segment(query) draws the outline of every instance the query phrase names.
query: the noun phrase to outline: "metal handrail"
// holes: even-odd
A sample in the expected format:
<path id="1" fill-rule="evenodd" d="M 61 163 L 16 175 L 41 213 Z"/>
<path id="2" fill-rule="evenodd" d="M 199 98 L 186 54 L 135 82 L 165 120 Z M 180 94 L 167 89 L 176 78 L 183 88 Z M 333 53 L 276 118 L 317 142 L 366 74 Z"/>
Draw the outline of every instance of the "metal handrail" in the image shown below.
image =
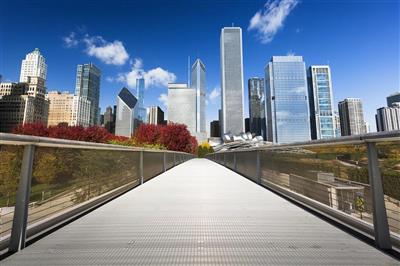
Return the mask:
<path id="1" fill-rule="evenodd" d="M 173 162 L 172 167 L 194 157 L 193 154 L 183 152 L 164 150 L 149 149 L 138 147 L 131 147 L 119 145 L 87 142 L 81 141 L 52 138 L 4 133 L 0 133 L 0 145 L 13 145 L 24 146 L 18 190 L 16 196 L 16 202 L 12 224 L 11 234 L 9 238 L 9 244 L 5 241 L 0 242 L 0 255 L 4 249 L 8 247 L 8 252 L 16 252 L 24 248 L 27 238 L 41 234 L 56 224 L 67 222 L 80 213 L 83 213 L 121 194 L 134 187 L 123 185 L 115 189 L 115 193 L 106 193 L 93 204 L 90 200 L 76 208 L 65 211 L 60 217 L 56 216 L 49 220 L 47 219 L 44 224 L 38 224 L 33 227 L 29 227 L 27 222 L 33 167 L 33 162 L 35 155 L 35 151 L 37 147 L 47 147 L 79 149 L 104 150 L 113 151 L 135 152 L 139 153 L 139 170 L 138 168 L 139 185 L 144 183 L 144 165 L 147 163 L 143 161 L 144 153 L 158 153 L 163 155 L 163 159 L 160 165 L 165 173 L 167 169 L 166 155 L 169 154 L 173 155 Z"/>
<path id="2" fill-rule="evenodd" d="M 351 136 L 345 136 L 337 138 L 325 139 L 314 140 L 301 142 L 296 142 L 285 144 L 274 144 L 267 146 L 256 147 L 248 148 L 241 148 L 229 150 L 220 151 L 210 154 L 218 154 L 234 152 L 243 152 L 261 150 L 259 151 L 273 149 L 292 148 L 305 147 L 327 145 L 354 144 L 361 144 L 371 142 L 377 143 L 381 142 L 392 141 L 400 141 L 400 129 L 395 131 L 383 132 L 377 132 Z"/>
<path id="3" fill-rule="evenodd" d="M 384 197 L 382 179 L 380 171 L 376 145 L 378 143 L 385 142 L 400 141 L 400 130 L 397 131 L 372 133 L 354 136 L 348 136 L 335 139 L 329 139 L 317 140 L 287 144 L 282 144 L 259 147 L 247 148 L 243 148 L 221 151 L 209 154 L 205 157 L 216 161 L 225 166 L 234 164 L 232 170 L 237 171 L 237 162 L 236 155 L 245 152 L 250 152 L 256 155 L 256 159 L 254 163 L 256 170 L 256 176 L 249 176 L 243 173 L 246 177 L 286 197 L 293 198 L 295 194 L 296 201 L 309 208 L 314 209 L 318 209 L 320 213 L 326 216 L 332 216 L 332 215 L 347 226 L 352 228 L 356 227 L 375 240 L 377 246 L 382 249 L 392 249 L 392 245 L 400 249 L 400 240 L 390 234 Z M 268 182 L 261 183 L 260 152 L 270 151 L 282 149 L 317 147 L 335 145 L 343 145 L 365 144 L 368 157 L 368 165 L 369 183 L 372 193 L 373 217 L 374 221 L 373 232 L 371 236 L 371 230 L 367 230 L 364 225 L 357 224 L 357 221 L 350 223 L 348 218 L 338 212 L 329 211 L 325 206 L 322 207 L 314 203 L 305 196 L 297 195 L 293 192 Z M 229 163 L 226 154 L 231 154 Z"/>
<path id="4" fill-rule="evenodd" d="M 173 153 L 191 155 L 187 153 L 178 151 L 162 150 L 152 149 L 148 149 L 140 147 L 135 147 L 119 145 L 114 144 L 98 143 L 82 141 L 63 139 L 44 137 L 35 136 L 27 135 L 22 135 L 7 133 L 0 133 L 0 144 L 7 145 L 27 145 L 32 144 L 36 146 L 45 147 L 73 148 L 88 149 L 110 150 L 119 151 L 135 151 L 158 152 Z"/>

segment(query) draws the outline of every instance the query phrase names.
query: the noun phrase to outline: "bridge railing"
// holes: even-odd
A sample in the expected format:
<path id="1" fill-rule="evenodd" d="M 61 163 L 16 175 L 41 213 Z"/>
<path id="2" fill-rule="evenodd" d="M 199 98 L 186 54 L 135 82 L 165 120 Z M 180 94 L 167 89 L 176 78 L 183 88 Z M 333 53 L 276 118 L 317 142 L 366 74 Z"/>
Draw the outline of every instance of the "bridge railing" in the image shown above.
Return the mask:
<path id="1" fill-rule="evenodd" d="M 259 148 L 224 151 L 207 155 L 207 157 L 237 172 L 251 180 L 340 223 L 374 240 L 380 249 L 400 248 L 400 130 L 387 133 L 377 133 L 327 140 L 312 141 L 287 145 L 275 145 Z"/>
<path id="2" fill-rule="evenodd" d="M 7 252 L 15 252 L 23 248 L 26 242 L 63 224 L 129 190 L 147 181 L 157 175 L 189 159 L 194 158 L 192 154 L 162 150 L 154 150 L 114 145 L 65 140 L 0 133 L 0 254 Z"/>

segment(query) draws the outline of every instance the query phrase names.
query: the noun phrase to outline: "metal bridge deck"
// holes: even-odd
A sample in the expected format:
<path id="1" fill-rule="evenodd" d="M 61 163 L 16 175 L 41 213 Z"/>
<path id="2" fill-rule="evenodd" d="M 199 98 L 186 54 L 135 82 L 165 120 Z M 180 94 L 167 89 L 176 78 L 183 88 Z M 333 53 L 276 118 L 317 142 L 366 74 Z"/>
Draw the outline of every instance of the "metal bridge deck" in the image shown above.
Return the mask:
<path id="1" fill-rule="evenodd" d="M 399 265 L 397 261 L 374 248 L 239 175 L 211 161 L 204 159 L 193 159 L 166 172 L 38 241 L 20 252 L 9 257 L 0 263 L 2 265 L 191 265 L 196 264 L 235 265 Z"/>

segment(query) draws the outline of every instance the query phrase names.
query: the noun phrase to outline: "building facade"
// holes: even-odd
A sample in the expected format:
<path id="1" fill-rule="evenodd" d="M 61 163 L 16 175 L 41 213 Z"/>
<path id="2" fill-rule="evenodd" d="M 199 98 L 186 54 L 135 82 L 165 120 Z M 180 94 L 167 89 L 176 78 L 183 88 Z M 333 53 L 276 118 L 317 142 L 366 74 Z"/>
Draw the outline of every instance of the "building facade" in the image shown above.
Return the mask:
<path id="1" fill-rule="evenodd" d="M 160 125 L 164 123 L 164 113 L 160 107 L 158 106 L 150 106 L 147 110 L 147 123 L 155 125 Z"/>
<path id="2" fill-rule="evenodd" d="M 387 97 L 387 105 L 388 107 L 392 107 L 393 103 L 400 102 L 400 92 L 397 92 Z"/>
<path id="3" fill-rule="evenodd" d="M 265 70 L 266 101 L 267 117 L 267 140 L 276 143 L 288 143 L 300 141 L 307 141 L 311 139 L 310 126 L 309 98 L 308 94 L 305 65 L 302 56 L 273 56 L 271 61 L 266 65 Z"/>
<path id="4" fill-rule="evenodd" d="M 146 109 L 144 106 L 144 101 L 145 83 L 145 79 L 143 78 L 139 78 L 137 79 L 136 80 L 136 87 L 138 104 L 137 108 L 138 112 L 138 120 L 144 122 L 146 122 Z"/>
<path id="5" fill-rule="evenodd" d="M 326 65 L 321 66 L 310 66 L 308 79 L 309 91 L 310 116 L 311 134 L 312 139 L 327 139 L 335 137 L 335 125 L 334 110 L 331 75 L 330 67 Z"/>
<path id="6" fill-rule="evenodd" d="M 88 64 L 78 65 L 77 68 L 76 82 L 75 95 L 84 98 L 90 102 L 90 120 L 89 125 L 99 125 L 99 108 L 100 86 L 100 82 L 101 72 L 94 64 L 90 63 Z"/>
<path id="7" fill-rule="evenodd" d="M 11 132 L 17 126 L 28 123 L 40 123 L 47 125 L 49 102 L 43 97 L 30 96 L 28 93 L 30 85 L 29 83 L 24 83 L 7 82 L 5 83 L 0 83 L 0 132 Z"/>
<path id="8" fill-rule="evenodd" d="M 27 54 L 24 60 L 23 59 L 21 65 L 20 78 L 19 82 L 28 82 L 28 77 L 38 77 L 44 80 L 46 80 L 47 72 L 47 65 L 46 65 L 44 56 L 41 54 L 38 48 L 34 48 L 36 49 L 32 52 Z"/>
<path id="9" fill-rule="evenodd" d="M 361 99 L 355 98 L 346 98 L 338 104 L 339 113 L 340 119 L 341 132 L 341 136 L 357 135 L 366 133 L 365 120 L 364 122 L 363 108 Z"/>
<path id="10" fill-rule="evenodd" d="M 117 104 L 115 132 L 116 135 L 121 136 L 131 137 L 138 125 L 137 103 L 137 99 L 126 87 L 122 88 L 117 97 Z"/>
<path id="11" fill-rule="evenodd" d="M 168 123 L 174 123 L 185 124 L 192 135 L 196 135 L 196 89 L 188 88 L 187 84 L 177 83 L 169 83 L 168 86 Z"/>
<path id="12" fill-rule="evenodd" d="M 221 137 L 219 121 L 217 120 L 213 120 L 215 121 L 210 122 L 210 137 Z"/>
<path id="13" fill-rule="evenodd" d="M 198 135 L 203 134 L 206 139 L 206 120 L 205 116 L 206 100 L 206 73 L 205 66 L 201 60 L 197 59 L 191 68 L 191 88 L 196 91 L 196 131 Z"/>
<path id="14" fill-rule="evenodd" d="M 114 118 L 113 109 L 111 106 L 107 106 L 109 107 L 106 107 L 106 111 L 104 113 L 104 121 L 103 121 L 105 129 L 109 132 L 114 134 L 115 132 L 115 123 Z"/>
<path id="15" fill-rule="evenodd" d="M 375 114 L 377 131 L 387 131 L 400 130 L 400 102 L 394 102 L 391 107 L 384 107 L 377 109 L 377 113 L 376 116 Z"/>
<path id="16" fill-rule="evenodd" d="M 249 108 L 249 124 L 250 132 L 258 136 L 262 136 L 266 141 L 266 123 L 265 100 L 265 89 L 264 85 L 265 83 L 263 78 L 253 77 L 248 80 L 248 86 Z"/>
<path id="17" fill-rule="evenodd" d="M 341 137 L 341 133 L 340 118 L 338 111 L 334 111 L 334 115 L 335 127 L 335 137 Z"/>
<path id="18" fill-rule="evenodd" d="M 50 91 L 46 96 L 46 99 L 49 101 L 48 126 L 55 126 L 63 123 L 72 126 L 81 126 L 88 127 L 90 118 L 90 102 L 82 97 L 76 96 L 67 92 Z"/>
<path id="19" fill-rule="evenodd" d="M 220 41 L 221 71 L 221 100 L 222 116 L 221 131 L 224 133 L 239 134 L 244 131 L 244 95 L 243 72 L 243 62 L 242 39 L 242 29 L 239 27 L 224 27 L 221 31 Z"/>

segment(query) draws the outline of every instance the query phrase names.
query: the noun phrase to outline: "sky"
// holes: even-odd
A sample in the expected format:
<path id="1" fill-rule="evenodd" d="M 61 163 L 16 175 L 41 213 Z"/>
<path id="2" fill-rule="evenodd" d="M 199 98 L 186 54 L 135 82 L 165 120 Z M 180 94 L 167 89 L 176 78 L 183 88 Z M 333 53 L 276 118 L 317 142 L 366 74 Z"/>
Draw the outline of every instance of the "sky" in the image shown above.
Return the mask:
<path id="1" fill-rule="evenodd" d="M 134 90 L 136 77 L 144 76 L 146 81 L 145 106 L 158 105 L 167 112 L 167 82 L 188 82 L 188 56 L 193 63 L 199 57 L 206 65 L 207 98 L 206 117 L 208 129 L 210 121 L 217 119 L 220 106 L 220 53 L 219 43 L 221 27 L 234 25 L 241 27 L 243 32 L 244 93 L 245 103 L 245 116 L 248 117 L 248 99 L 247 80 L 251 77 L 264 77 L 264 68 L 273 55 L 302 55 L 307 67 L 311 65 L 330 64 L 335 104 L 347 97 L 354 97 L 363 99 L 365 119 L 370 123 L 372 131 L 376 129 L 374 117 L 376 109 L 386 105 L 386 97 L 400 89 L 400 1 L 359 1 L 332 0 L 328 1 L 295 0 L 267 1 L 250 0 L 184 1 L 172 0 L 156 1 L 152 0 L 140 1 L 43 1 L 32 0 L 28 1 L 9 0 L 2 3 L 0 21 L 0 73 L 5 81 L 18 81 L 21 62 L 26 54 L 38 48 L 45 57 L 48 68 L 46 85 L 48 91 L 57 90 L 74 92 L 77 64 L 92 62 L 102 70 L 100 101 L 100 106 L 103 112 L 106 106 L 115 104 L 118 91 L 125 86 Z"/>

